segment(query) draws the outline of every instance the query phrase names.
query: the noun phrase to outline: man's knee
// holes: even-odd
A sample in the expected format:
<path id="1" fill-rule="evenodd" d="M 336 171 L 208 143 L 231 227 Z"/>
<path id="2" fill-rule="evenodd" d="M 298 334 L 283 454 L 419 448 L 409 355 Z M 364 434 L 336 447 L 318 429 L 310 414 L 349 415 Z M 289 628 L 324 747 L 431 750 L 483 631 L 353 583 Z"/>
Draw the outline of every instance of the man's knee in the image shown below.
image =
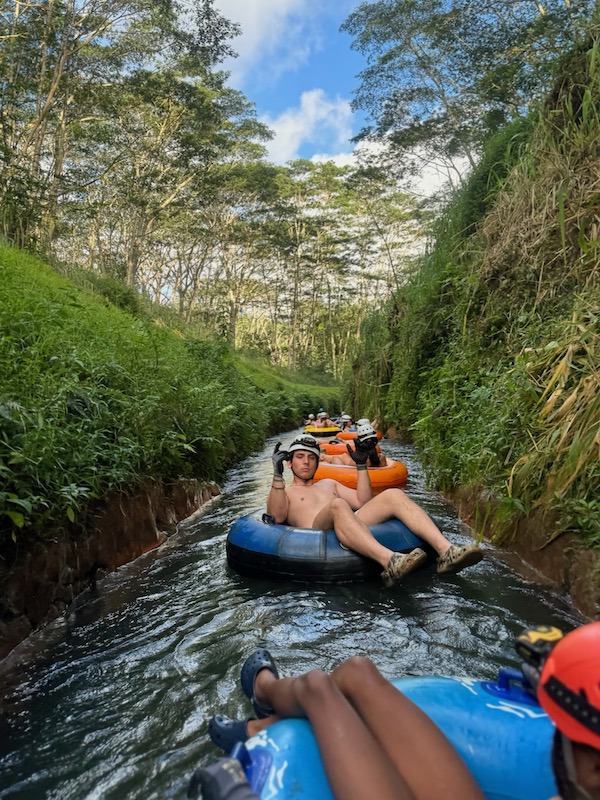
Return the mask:
<path id="1" fill-rule="evenodd" d="M 362 656 L 353 656 L 345 661 L 335 669 L 333 674 L 336 684 L 347 698 L 362 699 L 367 701 L 387 682 L 370 659 Z"/>
<path id="2" fill-rule="evenodd" d="M 382 493 L 392 497 L 394 496 L 398 497 L 399 496 L 403 498 L 406 497 L 405 491 L 399 488 L 388 488 Z"/>
<path id="3" fill-rule="evenodd" d="M 407 501 L 407 496 L 403 489 L 397 488 L 388 488 L 379 494 L 378 497 L 387 503 L 402 503 Z"/>
<path id="4" fill-rule="evenodd" d="M 341 514 L 353 513 L 351 508 L 347 501 L 340 498 L 336 498 L 331 501 L 330 507 L 332 512 L 334 516 L 338 516 Z"/>

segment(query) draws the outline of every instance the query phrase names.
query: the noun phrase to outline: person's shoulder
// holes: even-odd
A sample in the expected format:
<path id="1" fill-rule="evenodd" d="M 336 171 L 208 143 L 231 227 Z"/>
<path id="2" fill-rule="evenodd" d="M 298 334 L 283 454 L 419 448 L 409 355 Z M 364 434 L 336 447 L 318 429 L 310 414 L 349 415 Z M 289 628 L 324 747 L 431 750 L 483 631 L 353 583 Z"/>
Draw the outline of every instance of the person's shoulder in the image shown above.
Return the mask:
<path id="1" fill-rule="evenodd" d="M 340 490 L 345 492 L 349 491 L 353 492 L 357 491 L 346 486 L 342 483 L 336 480 L 332 479 L 330 479 L 330 483 L 335 485 L 335 489 L 339 492 Z"/>
<path id="2" fill-rule="evenodd" d="M 340 485 L 336 480 L 329 478 L 324 478 L 312 484 L 312 488 L 331 488 Z"/>

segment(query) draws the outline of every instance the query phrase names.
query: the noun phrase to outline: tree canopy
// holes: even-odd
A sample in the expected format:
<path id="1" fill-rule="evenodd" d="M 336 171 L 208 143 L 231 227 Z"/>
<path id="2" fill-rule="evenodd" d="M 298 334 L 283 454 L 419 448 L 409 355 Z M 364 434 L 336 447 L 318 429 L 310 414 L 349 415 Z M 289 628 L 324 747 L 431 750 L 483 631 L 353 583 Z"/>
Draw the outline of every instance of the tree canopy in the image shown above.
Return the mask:
<path id="1" fill-rule="evenodd" d="M 473 167 L 483 143 L 493 132 L 523 112 L 535 97 L 541 97 L 549 88 L 562 54 L 571 49 L 582 36 L 595 8 L 593 0 L 572 4 L 567 0 L 485 0 L 379 0 L 363 3 L 348 17 L 341 29 L 355 37 L 353 47 L 366 56 L 368 65 L 360 75 L 360 84 L 355 95 L 354 106 L 369 112 L 373 124 L 362 131 L 361 136 L 384 140 L 401 154 L 422 151 L 428 156 L 444 156 L 450 164 L 457 159 L 466 159 Z"/>

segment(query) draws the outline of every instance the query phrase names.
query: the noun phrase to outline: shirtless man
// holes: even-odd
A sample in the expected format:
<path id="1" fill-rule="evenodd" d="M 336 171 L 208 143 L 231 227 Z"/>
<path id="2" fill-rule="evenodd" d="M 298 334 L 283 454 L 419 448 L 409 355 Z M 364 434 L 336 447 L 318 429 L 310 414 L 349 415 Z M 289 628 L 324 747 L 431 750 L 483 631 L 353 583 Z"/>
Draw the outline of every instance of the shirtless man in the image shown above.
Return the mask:
<path id="1" fill-rule="evenodd" d="M 327 412 L 324 411 L 317 414 L 317 419 L 313 422 L 313 427 L 320 428 L 324 428 L 335 427 L 335 423 L 329 418 Z"/>
<path id="2" fill-rule="evenodd" d="M 406 554 L 394 552 L 377 542 L 368 527 L 392 518 L 397 518 L 430 545 L 439 555 L 436 568 L 439 573 L 456 572 L 481 560 L 483 553 L 476 545 L 456 546 L 449 542 L 425 512 L 399 489 L 389 489 L 374 497 L 367 468 L 368 451 L 358 443 L 352 457 L 357 466 L 357 490 L 350 489 L 330 478 L 313 483 L 320 456 L 319 444 L 314 437 L 304 434 L 294 439 L 287 451 L 280 450 L 281 442 L 276 445 L 272 458 L 274 470 L 272 486 L 267 499 L 267 513 L 273 516 L 276 523 L 285 523 L 298 527 L 326 530 L 333 528 L 342 545 L 379 563 L 383 570 L 381 577 L 388 589 L 426 560 L 426 553 L 419 547 Z M 284 461 L 289 461 L 293 477 L 292 483 L 287 488 L 283 477 Z"/>

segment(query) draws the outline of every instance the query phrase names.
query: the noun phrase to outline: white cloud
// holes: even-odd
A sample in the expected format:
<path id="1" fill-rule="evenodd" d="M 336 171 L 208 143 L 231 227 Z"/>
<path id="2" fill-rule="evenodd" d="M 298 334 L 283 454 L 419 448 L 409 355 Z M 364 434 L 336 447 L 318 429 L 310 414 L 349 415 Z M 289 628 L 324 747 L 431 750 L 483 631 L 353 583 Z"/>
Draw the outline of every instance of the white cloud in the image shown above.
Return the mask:
<path id="1" fill-rule="evenodd" d="M 349 152 L 347 153 L 330 154 L 324 153 L 315 154 L 309 159 L 313 162 L 317 163 L 332 162 L 339 167 L 354 167 L 357 163 L 357 159 L 354 152 Z"/>
<path id="2" fill-rule="evenodd" d="M 314 89 L 302 93 L 299 107 L 289 108 L 276 118 L 265 116 L 261 120 L 272 129 L 275 135 L 273 140 L 267 145 L 268 151 L 267 158 L 274 163 L 283 164 L 298 157 L 301 146 L 305 143 L 310 143 L 331 148 L 340 153 L 348 148 L 348 142 L 352 135 L 352 113 L 349 101 L 342 98 L 329 99 L 322 89 Z"/>
<path id="3" fill-rule="evenodd" d="M 318 17 L 324 11 L 309 0 L 225 0 L 216 0 L 215 5 L 226 18 L 239 23 L 242 28 L 242 35 L 231 42 L 239 58 L 225 62 L 224 68 L 231 72 L 231 84 L 243 89 L 251 81 L 264 85 L 272 85 L 287 71 L 300 69 L 307 62 L 312 51 L 321 45 L 318 29 Z"/>

